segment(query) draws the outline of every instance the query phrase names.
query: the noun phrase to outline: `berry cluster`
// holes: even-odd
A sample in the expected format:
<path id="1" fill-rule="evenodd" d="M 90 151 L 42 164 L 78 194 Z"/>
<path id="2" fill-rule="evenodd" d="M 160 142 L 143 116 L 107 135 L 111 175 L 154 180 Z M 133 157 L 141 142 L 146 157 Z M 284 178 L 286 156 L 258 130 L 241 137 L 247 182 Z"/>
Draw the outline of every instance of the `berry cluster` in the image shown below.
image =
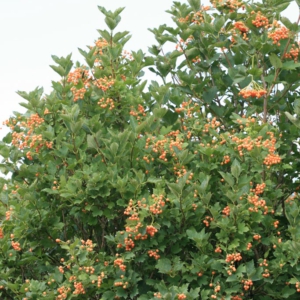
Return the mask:
<path id="1" fill-rule="evenodd" d="M 228 263 L 229 263 L 233 264 L 234 262 L 242 260 L 242 257 L 240 253 L 233 253 L 231 254 L 227 254 L 225 262 L 226 261 Z"/>
<path id="2" fill-rule="evenodd" d="M 149 250 L 148 253 L 149 257 L 152 257 L 156 259 L 157 261 L 160 257 L 159 253 L 158 255 L 159 250 L 157 249 L 155 250 Z"/>
<path id="3" fill-rule="evenodd" d="M 277 44 L 275 45 L 280 46 L 280 40 L 286 39 L 289 38 L 290 31 L 286 27 L 282 26 L 284 27 L 280 27 L 271 32 L 268 33 L 268 37 L 272 39 L 273 40 L 273 44 Z"/>
<path id="4" fill-rule="evenodd" d="M 258 28 L 263 27 L 267 29 L 270 25 L 269 26 L 269 22 L 268 18 L 263 15 L 262 14 L 259 10 L 256 14 L 255 18 L 256 19 L 252 20 L 252 24 Z M 250 13 L 253 15 L 256 13 L 253 11 Z"/>
<path id="5" fill-rule="evenodd" d="M 102 97 L 98 102 L 97 104 L 102 108 L 110 107 L 109 108 L 109 110 L 113 110 L 115 107 L 113 99 L 109 98 L 106 98 Z"/>
<path id="6" fill-rule="evenodd" d="M 19 251 L 21 251 L 20 243 L 18 242 L 11 241 L 11 244 L 14 250 Z"/>
<path id="7" fill-rule="evenodd" d="M 249 29 L 242 21 L 238 21 L 234 23 L 233 26 L 242 33 L 246 33 L 250 30 Z"/>
<path id="8" fill-rule="evenodd" d="M 258 89 L 258 90 L 247 87 L 243 89 L 238 93 L 245 99 L 248 98 L 260 98 L 268 93 L 267 92 L 267 91 L 263 89 Z"/>
<path id="9" fill-rule="evenodd" d="M 126 268 L 126 264 L 125 266 L 124 263 L 123 259 L 119 258 L 117 258 L 114 262 L 114 266 L 119 267 L 120 270 L 125 272 Z"/>
<path id="10" fill-rule="evenodd" d="M 103 49 L 107 47 L 108 45 L 108 43 L 105 39 L 101 38 L 99 39 L 95 42 L 96 48 L 97 46 L 95 53 L 94 51 L 94 55 L 98 55 L 97 54 L 103 55 Z"/>
<path id="11" fill-rule="evenodd" d="M 295 63 L 298 61 L 299 52 L 299 48 L 294 44 L 290 47 L 292 48 L 288 52 L 284 54 L 284 58 L 291 59 L 293 59 Z"/>
<path id="12" fill-rule="evenodd" d="M 242 280 L 244 290 L 246 291 L 250 289 L 253 284 L 252 280 L 248 279 L 249 280 Z"/>
<path id="13" fill-rule="evenodd" d="M 105 92 L 111 87 L 114 85 L 115 81 L 110 75 L 109 77 L 105 77 L 97 79 L 94 81 L 94 85 L 100 89 Z"/>

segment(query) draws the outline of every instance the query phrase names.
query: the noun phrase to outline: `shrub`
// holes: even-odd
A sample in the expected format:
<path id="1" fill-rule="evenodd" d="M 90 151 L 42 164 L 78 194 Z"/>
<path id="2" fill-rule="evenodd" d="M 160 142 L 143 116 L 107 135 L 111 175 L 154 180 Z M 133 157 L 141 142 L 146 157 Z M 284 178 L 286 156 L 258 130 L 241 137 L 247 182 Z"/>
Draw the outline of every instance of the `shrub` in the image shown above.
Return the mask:
<path id="1" fill-rule="evenodd" d="M 40 87 L 29 93 L 18 92 L 27 101 L 20 104 L 28 109 L 25 114 L 16 113 L 4 123 L 12 130 L 0 143 L 1 169 L 8 179 L 1 178 L 0 235 L 0 291 L 1 299 L 172 299 L 220 299 L 228 300 L 251 299 L 298 299 L 300 290 L 300 270 L 298 264 L 300 253 L 298 150 L 299 122 L 299 66 L 298 23 L 293 23 L 279 14 L 289 5 L 290 1 L 264 0 L 262 4 L 230 0 L 212 1 L 212 6 L 201 6 L 199 0 L 189 0 L 187 5 L 176 1 L 169 12 L 175 23 L 174 27 L 161 26 L 152 30 L 158 43 L 149 48 L 150 54 L 124 51 L 124 47 L 129 38 L 128 32 L 115 32 L 123 8 L 112 12 L 101 7 L 108 29 L 99 31 L 100 37 L 89 49 L 80 51 L 87 64 L 73 64 L 71 57 L 52 57 L 56 64 L 50 67 L 61 76 L 60 82 L 53 82 L 53 91 L 47 96 Z M 147 88 L 143 70 L 147 67 L 161 78 L 162 83 L 152 81 Z M 162 49 L 165 43 L 174 44 L 172 52 L 164 53 Z"/>

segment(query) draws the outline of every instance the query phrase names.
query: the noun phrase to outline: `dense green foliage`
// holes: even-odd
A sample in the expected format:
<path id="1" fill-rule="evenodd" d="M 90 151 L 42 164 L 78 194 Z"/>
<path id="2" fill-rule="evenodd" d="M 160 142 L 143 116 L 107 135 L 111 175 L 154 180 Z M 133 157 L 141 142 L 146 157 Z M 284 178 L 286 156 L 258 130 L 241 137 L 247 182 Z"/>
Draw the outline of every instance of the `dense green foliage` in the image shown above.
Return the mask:
<path id="1" fill-rule="evenodd" d="M 299 153 L 297 142 L 299 135 L 300 121 L 298 24 L 280 16 L 291 0 L 262 0 L 263 4 L 228 0 L 214 0 L 211 7 L 200 6 L 200 0 L 188 0 L 188 4 L 175 2 L 169 12 L 174 22 L 173 28 L 164 25 L 152 30 L 158 43 L 149 48 L 149 53 L 124 51 L 124 46 L 130 37 L 128 32 L 116 32 L 123 8 L 112 12 L 99 7 L 105 18 L 108 30 L 99 30 L 100 37 L 93 46 L 81 52 L 87 64 L 72 63 L 71 54 L 63 59 L 53 55 L 54 65 L 50 67 L 61 76 L 60 82 L 52 82 L 53 90 L 48 96 L 39 88 L 29 93 L 18 92 L 27 101 L 20 104 L 28 109 L 25 114 L 17 113 L 4 123 L 12 129 L 0 144 L 1 170 L 8 177 L 0 179 L 0 299 L 7 299 L 153 299 L 181 300 L 207 299 L 242 300 L 300 299 L 300 236 L 299 173 Z M 146 86 L 143 70 L 148 68 L 162 79 Z M 164 53 L 164 44 L 173 45 L 173 51 Z"/>

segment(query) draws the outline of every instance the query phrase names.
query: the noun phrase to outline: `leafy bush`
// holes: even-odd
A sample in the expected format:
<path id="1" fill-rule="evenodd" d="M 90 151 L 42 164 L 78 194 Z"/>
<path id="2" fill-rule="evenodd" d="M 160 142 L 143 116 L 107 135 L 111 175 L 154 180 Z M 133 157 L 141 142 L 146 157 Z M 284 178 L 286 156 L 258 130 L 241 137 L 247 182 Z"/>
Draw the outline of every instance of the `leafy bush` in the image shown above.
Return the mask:
<path id="1" fill-rule="evenodd" d="M 100 37 L 89 49 L 80 51 L 87 65 L 73 64 L 71 57 L 53 57 L 55 64 L 51 68 L 61 76 L 60 82 L 53 82 L 53 91 L 47 96 L 40 87 L 30 93 L 18 92 L 27 101 L 20 104 L 28 109 L 25 114 L 17 113 L 4 123 L 12 130 L 0 143 L 0 150 L 3 160 L 0 166 L 7 179 L 1 177 L 0 234 L 0 299 L 170 299 L 216 299 L 229 300 L 252 299 L 298 299 L 300 290 L 300 253 L 298 147 L 300 103 L 299 99 L 299 46 L 297 40 L 299 25 L 279 15 L 291 2 L 280 0 L 264 0 L 262 4 L 228 0 L 212 0 L 212 7 L 202 6 L 198 0 L 189 0 L 187 5 L 176 1 L 169 12 L 175 23 L 174 27 L 161 26 L 152 30 L 158 43 L 149 48 L 150 54 L 124 51 L 124 47 L 130 36 L 127 32 L 115 32 L 123 8 L 112 12 L 99 7 L 105 18 L 108 30 L 99 30 Z M 152 81 L 147 88 L 143 71 L 147 67 L 161 78 L 162 83 Z M 164 54 L 163 45 L 173 43 L 173 51 Z"/>

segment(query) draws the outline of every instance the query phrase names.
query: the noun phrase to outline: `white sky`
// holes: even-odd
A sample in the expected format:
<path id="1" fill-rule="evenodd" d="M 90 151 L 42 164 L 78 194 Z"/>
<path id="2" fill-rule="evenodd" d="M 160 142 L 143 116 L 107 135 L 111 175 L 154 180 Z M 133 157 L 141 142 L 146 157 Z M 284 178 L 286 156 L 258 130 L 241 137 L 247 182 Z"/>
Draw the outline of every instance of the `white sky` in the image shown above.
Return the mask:
<path id="1" fill-rule="evenodd" d="M 146 52 L 148 47 L 156 43 L 152 33 L 146 29 L 155 28 L 162 24 L 172 24 L 171 16 L 164 11 L 171 8 L 173 0 L 86 0 L 53 0 L 49 1 L 43 0 L 0 0 L 0 39 L 1 43 L 0 50 L 0 101 L 1 105 L 0 114 L 0 126 L 5 119 L 12 115 L 12 111 L 24 111 L 25 109 L 17 104 L 24 100 L 15 93 L 19 90 L 29 92 L 38 86 L 43 87 L 46 93 L 51 92 L 51 80 L 59 80 L 59 76 L 48 66 L 54 63 L 50 55 L 65 56 L 72 52 L 73 63 L 78 60 L 83 61 L 77 49 L 78 47 L 84 49 L 86 45 L 91 45 L 99 36 L 97 29 L 107 28 L 104 22 L 104 17 L 97 7 L 99 4 L 109 10 L 114 10 L 119 7 L 127 7 L 121 14 L 122 19 L 116 30 L 121 31 L 127 30 L 132 34 L 132 38 L 125 46 L 126 50 L 136 50 L 141 49 Z M 298 14 L 297 4 L 292 3 L 284 14 L 293 22 L 297 20 Z M 0 139 L 7 133 L 4 126 L 0 133 Z M 208 0 L 204 0 L 201 4 L 208 4 Z M 184 0 L 176 0 L 183 2 L 188 2 Z"/>

